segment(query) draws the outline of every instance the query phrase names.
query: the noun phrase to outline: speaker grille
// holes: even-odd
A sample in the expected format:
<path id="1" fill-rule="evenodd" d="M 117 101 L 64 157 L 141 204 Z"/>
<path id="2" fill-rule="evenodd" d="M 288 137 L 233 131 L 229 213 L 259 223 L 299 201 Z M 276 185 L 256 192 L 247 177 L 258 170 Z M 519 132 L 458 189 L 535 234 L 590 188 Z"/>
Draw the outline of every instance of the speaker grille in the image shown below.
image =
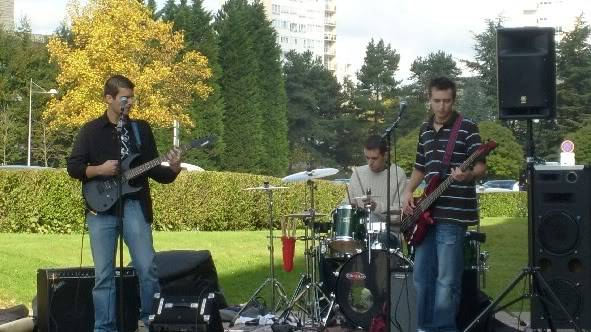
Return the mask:
<path id="1" fill-rule="evenodd" d="M 575 249 L 577 245 L 580 233 L 578 224 L 574 218 L 569 214 L 563 211 L 553 211 L 542 216 L 539 222 L 537 236 L 539 243 L 543 250 L 555 255 L 564 255 L 572 253 Z"/>
<path id="2" fill-rule="evenodd" d="M 573 319 L 578 320 L 583 299 L 583 295 L 580 290 L 577 284 L 567 279 L 557 278 L 549 282 L 549 286 L 569 314 Z M 550 318 L 557 323 L 567 323 L 568 318 L 551 298 L 548 293 L 548 292 L 542 289 L 540 293 L 545 300 L 550 302 L 546 304 Z M 542 317 L 544 317 L 543 309 L 541 312 Z"/>

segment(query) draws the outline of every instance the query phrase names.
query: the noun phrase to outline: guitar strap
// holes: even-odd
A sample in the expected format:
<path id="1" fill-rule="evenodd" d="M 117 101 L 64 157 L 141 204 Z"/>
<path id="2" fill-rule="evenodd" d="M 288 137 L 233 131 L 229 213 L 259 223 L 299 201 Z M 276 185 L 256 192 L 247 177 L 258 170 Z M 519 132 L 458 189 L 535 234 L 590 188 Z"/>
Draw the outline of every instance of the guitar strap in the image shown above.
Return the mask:
<path id="1" fill-rule="evenodd" d="M 445 172 L 444 171 L 448 169 L 456 142 L 458 134 L 463 118 L 462 114 L 458 114 L 458 115 L 451 130 L 446 149 L 442 164 L 442 167 L 440 173 L 442 179 Z"/>
<path id="2" fill-rule="evenodd" d="M 136 143 L 138 151 L 139 152 L 140 152 L 141 146 L 141 140 L 140 136 L 138 123 L 135 121 L 131 121 L 131 125 L 134 133 Z"/>

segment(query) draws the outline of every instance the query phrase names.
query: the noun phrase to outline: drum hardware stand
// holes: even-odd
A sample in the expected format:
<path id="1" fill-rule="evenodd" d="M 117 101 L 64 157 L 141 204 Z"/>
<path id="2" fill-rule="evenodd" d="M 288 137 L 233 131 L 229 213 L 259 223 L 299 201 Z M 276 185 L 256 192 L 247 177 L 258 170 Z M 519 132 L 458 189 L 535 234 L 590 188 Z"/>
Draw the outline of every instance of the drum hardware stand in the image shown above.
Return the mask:
<path id="1" fill-rule="evenodd" d="M 495 313 L 525 298 L 531 298 L 538 297 L 542 304 L 543 309 L 547 317 L 550 330 L 555 332 L 551 316 L 549 315 L 548 306 L 558 308 L 565 316 L 576 332 L 582 331 L 546 281 L 540 272 L 540 267 L 536 266 L 533 261 L 533 243 L 531 233 L 535 231 L 534 228 L 533 202 L 534 186 L 533 175 L 535 159 L 535 149 L 533 139 L 533 135 L 532 120 L 528 118 L 527 123 L 527 156 L 526 160 L 527 180 L 528 214 L 528 263 L 517 276 L 466 328 L 464 332 L 471 331 L 480 321 L 494 310 L 497 306 L 522 279 L 526 278 L 530 291 L 511 301 L 498 309 Z M 538 286 L 534 285 L 535 280 Z M 544 290 L 545 294 L 540 291 Z M 550 301 L 546 298 L 549 297 Z"/>
<path id="2" fill-rule="evenodd" d="M 265 181 L 262 187 L 248 188 L 244 190 L 261 190 L 266 192 L 268 196 L 269 222 L 269 237 L 268 235 L 269 243 L 268 247 L 269 253 L 269 275 L 255 291 L 246 303 L 237 313 L 231 324 L 232 326 L 235 321 L 248 306 L 252 302 L 256 299 L 263 289 L 269 284 L 271 288 L 271 310 L 277 312 L 280 308 L 280 304 L 287 304 L 288 300 L 284 288 L 276 277 L 274 264 L 273 223 L 273 190 L 287 188 L 285 187 L 276 187 L 270 186 L 268 181 Z M 276 296 L 279 296 L 280 300 L 276 303 L 275 302 Z"/>
<path id="3" fill-rule="evenodd" d="M 286 319 L 296 305 L 308 319 L 312 326 L 324 326 L 327 321 L 334 304 L 334 295 L 330 296 L 330 299 L 325 295 L 320 286 L 318 274 L 316 267 L 319 261 L 320 247 L 315 244 L 318 239 L 315 233 L 315 206 L 314 191 L 316 188 L 314 181 L 308 179 L 307 183 L 310 193 L 310 217 L 304 219 L 304 222 L 308 221 L 305 231 L 304 241 L 305 245 L 305 260 L 306 272 L 302 274 L 293 295 L 287 307 L 279 318 L 279 321 Z M 320 301 L 329 301 L 328 305 L 329 311 L 320 307 Z M 306 301 L 304 306 L 298 304 L 299 301 L 306 296 Z M 307 232 L 310 227 L 310 234 Z"/>

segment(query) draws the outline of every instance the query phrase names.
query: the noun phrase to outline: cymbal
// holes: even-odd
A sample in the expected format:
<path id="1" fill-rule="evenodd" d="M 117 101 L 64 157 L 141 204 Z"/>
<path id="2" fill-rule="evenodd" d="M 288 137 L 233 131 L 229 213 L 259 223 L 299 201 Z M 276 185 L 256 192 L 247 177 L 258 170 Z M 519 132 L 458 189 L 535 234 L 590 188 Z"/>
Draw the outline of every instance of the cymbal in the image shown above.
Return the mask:
<path id="1" fill-rule="evenodd" d="M 354 197 L 351 199 L 358 199 L 365 200 L 369 198 L 371 198 L 384 197 L 380 195 L 364 195 L 362 196 Z"/>
<path id="2" fill-rule="evenodd" d="M 289 187 L 274 186 L 270 185 L 268 186 L 264 186 L 254 187 L 244 188 L 243 190 L 251 191 L 255 190 L 259 190 L 268 191 L 273 190 L 288 189 Z"/>
<path id="3" fill-rule="evenodd" d="M 305 181 L 313 179 L 327 177 L 338 173 L 338 169 L 332 168 L 319 168 L 321 169 L 316 169 L 309 171 L 304 171 L 292 174 L 282 178 L 282 182 L 294 182 Z"/>
<path id="4" fill-rule="evenodd" d="M 326 214 L 322 213 L 310 213 L 310 211 L 304 211 L 304 212 L 285 215 L 288 217 L 296 218 L 300 218 L 305 219 L 313 217 L 311 216 L 319 217 L 326 216 Z"/>

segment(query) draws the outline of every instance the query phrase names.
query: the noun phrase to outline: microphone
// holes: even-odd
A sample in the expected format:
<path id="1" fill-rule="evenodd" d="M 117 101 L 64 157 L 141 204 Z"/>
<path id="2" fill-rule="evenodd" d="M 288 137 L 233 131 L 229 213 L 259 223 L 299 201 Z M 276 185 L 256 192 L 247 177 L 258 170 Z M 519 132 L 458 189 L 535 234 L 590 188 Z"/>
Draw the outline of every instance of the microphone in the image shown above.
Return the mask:
<path id="1" fill-rule="evenodd" d="M 407 104 L 405 100 L 401 100 L 403 101 L 400 101 L 400 109 L 398 117 L 400 119 L 406 110 L 407 106 Z"/>
<path id="2" fill-rule="evenodd" d="M 123 96 L 121 97 L 120 98 L 120 116 L 117 125 L 117 130 L 119 131 L 122 129 L 126 122 L 126 119 L 125 108 L 128 102 L 128 97 L 124 96 Z"/>

